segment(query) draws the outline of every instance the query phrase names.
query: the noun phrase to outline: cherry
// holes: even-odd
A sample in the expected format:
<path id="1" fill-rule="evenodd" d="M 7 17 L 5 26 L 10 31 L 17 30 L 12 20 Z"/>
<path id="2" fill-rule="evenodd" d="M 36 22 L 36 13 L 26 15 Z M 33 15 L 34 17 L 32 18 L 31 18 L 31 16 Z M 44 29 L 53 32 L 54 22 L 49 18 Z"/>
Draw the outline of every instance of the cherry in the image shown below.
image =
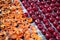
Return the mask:
<path id="1" fill-rule="evenodd" d="M 57 21 L 54 21 L 53 24 L 55 27 L 59 25 L 58 24 Z"/>
<path id="2" fill-rule="evenodd" d="M 44 27 L 40 24 L 37 25 L 40 30 L 44 29 L 42 28 Z"/>
<path id="3" fill-rule="evenodd" d="M 60 17 L 60 12 L 58 11 L 57 10 L 57 15 L 59 15 Z"/>
<path id="4" fill-rule="evenodd" d="M 36 19 L 35 22 L 36 24 L 40 24 L 40 20 L 38 19 Z"/>
<path id="5" fill-rule="evenodd" d="M 49 40 L 54 40 L 54 38 L 49 38 Z"/>
<path id="6" fill-rule="evenodd" d="M 26 4 L 24 5 L 26 9 L 27 8 L 30 7 Z"/>
<path id="7" fill-rule="evenodd" d="M 57 29 L 60 33 L 60 25 L 59 26 L 58 24 Z"/>
<path id="8" fill-rule="evenodd" d="M 60 20 L 59 16 L 56 16 L 56 20 L 60 21 L 58 20 Z"/>
<path id="9" fill-rule="evenodd" d="M 47 39 L 51 38 L 52 37 L 50 33 L 48 31 L 45 35 Z"/>
<path id="10" fill-rule="evenodd" d="M 47 31 L 45 30 L 47 29 L 42 29 L 42 33 L 45 35 Z"/>
<path id="11" fill-rule="evenodd" d="M 28 13 L 26 11 L 23 15 L 25 16 L 23 17 L 27 17 L 28 15 Z"/>
<path id="12" fill-rule="evenodd" d="M 22 4 L 25 5 L 26 3 L 26 1 L 22 1 Z"/>
<path id="13" fill-rule="evenodd" d="M 56 36 L 56 39 L 59 40 L 60 40 L 60 35 Z"/>
<path id="14" fill-rule="evenodd" d="M 34 5 L 34 3 L 31 3 L 32 8 Z"/>
<path id="15" fill-rule="evenodd" d="M 45 24 L 47 28 L 51 26 L 50 25 L 47 21 Z"/>
<path id="16" fill-rule="evenodd" d="M 42 4 L 39 2 L 37 2 L 38 7 L 40 5 Z"/>
<path id="17" fill-rule="evenodd" d="M 53 34 L 55 37 L 59 34 L 57 32 L 53 32 Z"/>
<path id="18" fill-rule="evenodd" d="M 53 9 L 55 6 L 52 2 L 50 5 Z"/>
<path id="19" fill-rule="evenodd" d="M 50 21 L 53 22 L 55 21 L 55 18 L 51 17 L 50 16 Z"/>
<path id="20" fill-rule="evenodd" d="M 33 10 L 37 11 L 38 10 L 37 7 L 36 8 L 34 5 Z"/>
<path id="21" fill-rule="evenodd" d="M 41 5 L 39 7 L 41 10 L 45 7 Z"/>
<path id="22" fill-rule="evenodd" d="M 57 15 L 57 13 L 52 13 L 51 16 L 55 18 Z"/>
<path id="23" fill-rule="evenodd" d="M 41 1 L 41 5 L 47 4 L 43 1 Z"/>
<path id="24" fill-rule="evenodd" d="M 50 17 L 50 14 L 48 13 L 45 14 L 47 19 L 48 18 Z"/>
<path id="25" fill-rule="evenodd" d="M 55 3 L 57 1 L 55 0 L 51 0 L 52 3 Z"/>
<path id="26" fill-rule="evenodd" d="M 48 9 L 47 7 L 47 12 L 49 12 L 49 14 L 52 10 L 52 8 L 50 6 Z"/>
<path id="27" fill-rule="evenodd" d="M 34 15 L 31 15 L 32 19 L 35 20 L 38 18 Z"/>
<path id="28" fill-rule="evenodd" d="M 45 18 L 43 18 L 43 22 L 45 23 L 49 21 Z"/>
<path id="29" fill-rule="evenodd" d="M 35 12 L 37 16 L 41 14 L 39 13 L 41 12 L 37 11 Z"/>
<path id="30" fill-rule="evenodd" d="M 38 17 L 41 21 L 43 18 L 43 16 L 42 15 L 38 15 Z"/>
<path id="31" fill-rule="evenodd" d="M 51 3 L 50 1 L 46 1 L 49 6 Z"/>
<path id="32" fill-rule="evenodd" d="M 32 10 L 32 7 L 29 7 L 27 8 L 28 12 Z"/>
<path id="33" fill-rule="evenodd" d="M 48 12 L 47 11 L 44 7 L 42 10 L 42 11 L 44 14 Z"/>
<path id="34" fill-rule="evenodd" d="M 52 33 L 54 32 L 54 29 L 51 27 L 49 27 L 48 30 L 51 34 Z"/>
<path id="35" fill-rule="evenodd" d="M 60 4 L 56 2 L 55 5 L 56 7 L 60 7 Z"/>
<path id="36" fill-rule="evenodd" d="M 43 6 L 47 9 L 49 6 L 47 3 L 46 5 Z"/>

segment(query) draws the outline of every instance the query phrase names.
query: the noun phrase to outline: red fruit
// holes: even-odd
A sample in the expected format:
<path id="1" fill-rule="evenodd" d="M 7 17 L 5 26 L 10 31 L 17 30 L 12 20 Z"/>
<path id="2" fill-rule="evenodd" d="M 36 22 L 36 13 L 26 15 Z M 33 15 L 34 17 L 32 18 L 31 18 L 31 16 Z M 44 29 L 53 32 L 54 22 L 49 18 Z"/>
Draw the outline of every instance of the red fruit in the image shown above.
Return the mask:
<path id="1" fill-rule="evenodd" d="M 52 33 L 55 31 L 52 27 L 49 27 L 48 30 L 51 34 Z"/>
<path id="2" fill-rule="evenodd" d="M 42 33 L 45 35 L 47 31 L 45 30 L 47 29 L 42 29 Z"/>
<path id="3" fill-rule="evenodd" d="M 40 2 L 37 2 L 38 7 L 40 4 Z"/>
<path id="4" fill-rule="evenodd" d="M 43 18 L 43 16 L 42 15 L 38 15 L 38 17 L 41 21 Z"/>
<path id="5" fill-rule="evenodd" d="M 41 5 L 39 7 L 41 10 L 45 7 Z"/>
<path id="6" fill-rule="evenodd" d="M 27 8 L 30 7 L 26 4 L 24 5 L 26 9 Z"/>
<path id="7" fill-rule="evenodd" d="M 50 33 L 46 33 L 45 35 L 47 39 L 51 38 L 51 34 Z"/>
<path id="8" fill-rule="evenodd" d="M 53 32 L 53 34 L 55 37 L 59 34 L 57 32 Z"/>
<path id="9" fill-rule="evenodd" d="M 31 15 L 32 19 L 35 20 L 38 18 L 34 15 Z"/>
<path id="10" fill-rule="evenodd" d="M 48 18 L 50 17 L 50 14 L 48 13 L 45 14 L 47 19 Z"/>
<path id="11" fill-rule="evenodd" d="M 50 17 L 50 21 L 53 22 L 56 20 L 52 17 Z"/>
<path id="12" fill-rule="evenodd" d="M 39 13 L 41 12 L 37 11 L 35 12 L 37 16 L 41 14 Z"/>
<path id="13" fill-rule="evenodd" d="M 45 23 L 49 21 L 45 18 L 43 18 L 43 22 Z"/>
<path id="14" fill-rule="evenodd" d="M 53 9 L 55 6 L 52 2 L 50 5 Z"/>
<path id="15" fill-rule="evenodd" d="M 59 40 L 60 40 L 60 35 L 56 36 L 56 39 Z"/>
<path id="16" fill-rule="evenodd" d="M 59 16 L 56 16 L 56 20 L 60 21 L 58 20 L 60 20 Z"/>
<path id="17" fill-rule="evenodd" d="M 47 4 L 43 1 L 41 1 L 41 5 Z"/>
<path id="18" fill-rule="evenodd" d="M 42 28 L 44 27 L 40 24 L 37 25 L 40 30 L 44 29 Z"/>
<path id="19" fill-rule="evenodd" d="M 60 25 L 59 26 L 58 24 L 57 29 L 60 33 Z"/>
<path id="20" fill-rule="evenodd" d="M 58 24 L 57 21 L 54 21 L 53 24 L 55 27 L 59 25 Z"/>
<path id="21" fill-rule="evenodd" d="M 23 14 L 25 18 L 26 17 L 28 16 L 28 13 L 25 13 Z"/>
<path id="22" fill-rule="evenodd" d="M 36 8 L 34 5 L 33 10 L 37 11 L 38 10 L 37 7 Z"/>
<path id="23" fill-rule="evenodd" d="M 49 38 L 49 40 L 54 40 L 54 38 Z"/>
<path id="24" fill-rule="evenodd" d="M 47 28 L 51 26 L 50 25 L 47 21 L 45 24 Z"/>
<path id="25" fill-rule="evenodd" d="M 47 12 L 49 12 L 49 14 L 52 10 L 52 8 L 50 6 L 48 9 L 47 7 Z"/>
<path id="26" fill-rule="evenodd" d="M 36 19 L 35 22 L 36 24 L 40 24 L 40 20 L 38 19 Z"/>
<path id="27" fill-rule="evenodd" d="M 52 3 L 55 3 L 57 1 L 55 0 L 51 0 Z"/>
<path id="28" fill-rule="evenodd" d="M 46 4 L 43 6 L 47 9 L 49 6 L 50 5 Z"/>

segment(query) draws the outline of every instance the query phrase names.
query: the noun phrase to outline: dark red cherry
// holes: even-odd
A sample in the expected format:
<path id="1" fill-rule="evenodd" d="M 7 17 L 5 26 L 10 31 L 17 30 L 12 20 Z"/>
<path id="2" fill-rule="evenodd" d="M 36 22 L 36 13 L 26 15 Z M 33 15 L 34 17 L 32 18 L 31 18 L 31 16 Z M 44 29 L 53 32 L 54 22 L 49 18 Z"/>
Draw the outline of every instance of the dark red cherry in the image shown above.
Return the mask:
<path id="1" fill-rule="evenodd" d="M 51 14 L 47 13 L 45 14 L 46 18 L 49 18 L 51 16 L 49 15 Z"/>
<path id="2" fill-rule="evenodd" d="M 49 38 L 49 40 L 54 40 L 54 38 Z"/>
<path id="3" fill-rule="evenodd" d="M 36 24 L 40 24 L 40 20 L 38 19 L 36 19 L 35 22 Z"/>
<path id="4" fill-rule="evenodd" d="M 55 6 L 55 4 L 51 3 L 50 5 L 53 9 Z"/>
<path id="5" fill-rule="evenodd" d="M 52 8 L 50 6 L 48 9 L 47 7 L 47 12 L 49 12 L 49 14 L 52 10 Z"/>
<path id="6" fill-rule="evenodd" d="M 46 1 L 49 6 L 51 3 L 50 1 Z"/>
<path id="7" fill-rule="evenodd" d="M 47 4 L 43 1 L 41 1 L 41 5 Z"/>
<path id="8" fill-rule="evenodd" d="M 58 26 L 58 22 L 56 21 L 54 21 L 53 24 L 55 27 Z"/>
<path id="9" fill-rule="evenodd" d="M 34 5 L 33 1 L 30 5 L 33 7 Z"/>
<path id="10" fill-rule="evenodd" d="M 51 26 L 50 25 L 47 21 L 45 24 L 47 28 Z"/>
<path id="11" fill-rule="evenodd" d="M 55 37 L 59 34 L 57 32 L 53 32 L 53 34 Z"/>
<path id="12" fill-rule="evenodd" d="M 43 22 L 45 23 L 49 21 L 45 18 L 43 18 Z"/>
<path id="13" fill-rule="evenodd" d="M 44 14 L 47 13 L 47 9 L 43 8 L 42 11 Z"/>
<path id="14" fill-rule="evenodd" d="M 39 13 L 41 12 L 37 11 L 35 13 L 37 16 L 41 14 Z"/>
<path id="15" fill-rule="evenodd" d="M 56 36 L 56 39 L 59 40 L 60 40 L 60 35 Z"/>
<path id="16" fill-rule="evenodd" d="M 26 3 L 26 1 L 22 1 L 22 4 L 25 5 Z"/>
<path id="17" fill-rule="evenodd" d="M 40 24 L 37 25 L 40 30 L 44 29 L 42 28 L 44 27 Z"/>
<path id="18" fill-rule="evenodd" d="M 49 6 L 50 5 L 46 4 L 43 6 L 47 9 Z"/>
<path id="19" fill-rule="evenodd" d="M 31 15 L 31 16 L 33 20 L 37 19 L 38 18 L 34 15 Z"/>
<path id="20" fill-rule="evenodd" d="M 47 29 L 42 29 L 42 33 L 45 35 L 47 31 L 45 30 Z"/>
<path id="21" fill-rule="evenodd" d="M 28 13 L 26 11 L 23 15 L 25 16 L 23 17 L 27 17 L 28 15 Z"/>
<path id="22" fill-rule="evenodd" d="M 30 7 L 26 4 L 24 5 L 26 9 L 27 8 Z"/>
<path id="23" fill-rule="evenodd" d="M 42 15 L 38 15 L 38 17 L 41 21 L 43 18 L 43 16 Z"/>
<path id="24" fill-rule="evenodd" d="M 45 7 L 41 5 L 39 7 L 41 10 Z"/>
<path id="25" fill-rule="evenodd" d="M 57 29 L 60 33 L 60 25 L 59 26 L 58 24 Z"/>
<path id="26" fill-rule="evenodd" d="M 60 20 L 59 16 L 56 16 L 56 20 L 60 21 L 58 20 Z"/>
<path id="27" fill-rule="evenodd" d="M 60 7 L 60 4 L 56 2 L 55 5 L 56 7 Z"/>
<path id="28" fill-rule="evenodd" d="M 46 33 L 45 35 L 47 39 L 51 38 L 51 34 L 50 33 Z"/>
<path id="29" fill-rule="evenodd" d="M 54 32 L 54 29 L 51 27 L 49 27 L 48 30 L 51 34 L 52 33 Z"/>
<path id="30" fill-rule="evenodd" d="M 60 11 L 57 11 L 57 15 L 59 15 L 60 17 Z"/>
<path id="31" fill-rule="evenodd" d="M 57 15 L 57 13 L 52 13 L 51 16 L 55 18 Z"/>
<path id="32" fill-rule="evenodd" d="M 32 10 L 32 7 L 28 7 L 27 10 L 28 12 Z"/>
<path id="33" fill-rule="evenodd" d="M 38 7 L 41 3 L 39 2 L 37 2 Z"/>
<path id="34" fill-rule="evenodd" d="M 36 8 L 34 5 L 33 10 L 37 11 L 38 10 L 37 7 Z"/>
<path id="35" fill-rule="evenodd" d="M 51 17 L 50 16 L 50 21 L 53 22 L 55 21 L 55 18 Z"/>
<path id="36" fill-rule="evenodd" d="M 55 0 L 51 0 L 52 3 L 55 3 L 57 1 Z"/>

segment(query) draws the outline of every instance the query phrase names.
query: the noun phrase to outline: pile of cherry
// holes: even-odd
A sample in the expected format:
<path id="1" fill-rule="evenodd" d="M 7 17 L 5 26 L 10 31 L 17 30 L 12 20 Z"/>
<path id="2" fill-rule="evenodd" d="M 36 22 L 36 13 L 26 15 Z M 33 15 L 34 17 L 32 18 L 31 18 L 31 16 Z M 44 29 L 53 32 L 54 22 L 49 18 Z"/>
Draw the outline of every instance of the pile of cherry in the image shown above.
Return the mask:
<path id="1" fill-rule="evenodd" d="M 36 0 L 21 0 L 22 3 L 27 10 L 29 12 L 24 14 L 26 16 L 28 16 L 29 13 L 30 17 L 32 17 L 32 18 L 37 26 L 38 26 L 39 30 L 41 30 L 41 31 L 45 36 L 47 40 L 60 40 L 60 0 L 38 0 L 40 1 Z"/>

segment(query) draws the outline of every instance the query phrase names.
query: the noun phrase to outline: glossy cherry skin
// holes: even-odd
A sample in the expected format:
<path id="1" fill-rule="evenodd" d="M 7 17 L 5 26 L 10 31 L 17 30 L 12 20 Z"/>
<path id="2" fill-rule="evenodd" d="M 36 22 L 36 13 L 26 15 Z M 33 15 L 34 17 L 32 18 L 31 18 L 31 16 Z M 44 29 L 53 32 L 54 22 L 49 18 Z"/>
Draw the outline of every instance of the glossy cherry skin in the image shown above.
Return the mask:
<path id="1" fill-rule="evenodd" d="M 47 39 L 48 39 L 52 37 L 50 33 L 47 32 L 45 35 Z"/>
<path id="2" fill-rule="evenodd" d="M 32 19 L 35 20 L 38 18 L 34 15 L 31 15 Z"/>
<path id="3" fill-rule="evenodd" d="M 57 13 L 52 13 L 51 16 L 55 18 L 57 15 Z"/>
<path id="4" fill-rule="evenodd" d="M 36 16 L 41 20 L 43 19 L 43 16 L 41 15 Z"/>
<path id="5" fill-rule="evenodd" d="M 54 21 L 53 24 L 55 27 L 59 25 L 58 24 L 57 21 Z"/>
<path id="6" fill-rule="evenodd" d="M 58 34 L 58 32 L 53 32 L 53 35 L 56 37 Z"/>
<path id="7" fill-rule="evenodd" d="M 39 13 L 41 12 L 37 11 L 35 13 L 37 16 L 41 14 Z"/>
<path id="8" fill-rule="evenodd" d="M 42 33 L 45 35 L 47 31 L 45 30 L 47 29 L 42 29 Z"/>
<path id="9" fill-rule="evenodd" d="M 60 40 L 60 35 L 56 36 L 56 39 L 59 40 Z"/>
<path id="10" fill-rule="evenodd" d="M 56 28 L 60 33 L 60 26 L 59 24 Z"/>
<path id="11" fill-rule="evenodd" d="M 47 12 L 49 12 L 49 14 L 52 10 L 52 8 L 50 6 L 48 9 L 47 7 Z"/>
<path id="12" fill-rule="evenodd" d="M 45 24 L 47 28 L 51 26 L 50 25 L 47 21 Z"/>
<path id="13" fill-rule="evenodd" d="M 51 34 L 52 33 L 55 31 L 52 27 L 49 27 L 48 30 Z"/>
<path id="14" fill-rule="evenodd" d="M 43 22 L 45 23 L 49 21 L 45 18 L 43 18 Z"/>
<path id="15" fill-rule="evenodd" d="M 48 13 L 45 14 L 46 18 L 50 18 L 51 15 Z"/>
<path id="16" fill-rule="evenodd" d="M 44 29 L 42 28 L 44 27 L 40 24 L 37 25 L 40 30 Z"/>
<path id="17" fill-rule="evenodd" d="M 28 13 L 26 11 L 23 15 L 25 16 L 23 17 L 27 17 L 28 15 Z"/>
<path id="18" fill-rule="evenodd" d="M 60 20 L 59 16 L 56 16 L 56 20 L 59 21 Z"/>
<path id="19" fill-rule="evenodd" d="M 55 20 L 55 18 L 51 17 L 50 18 L 50 22 L 54 22 Z"/>
<path id="20" fill-rule="evenodd" d="M 49 38 L 49 40 L 54 40 L 54 38 Z"/>
<path id="21" fill-rule="evenodd" d="M 36 19 L 35 22 L 36 24 L 40 24 L 40 20 L 38 19 Z"/>

